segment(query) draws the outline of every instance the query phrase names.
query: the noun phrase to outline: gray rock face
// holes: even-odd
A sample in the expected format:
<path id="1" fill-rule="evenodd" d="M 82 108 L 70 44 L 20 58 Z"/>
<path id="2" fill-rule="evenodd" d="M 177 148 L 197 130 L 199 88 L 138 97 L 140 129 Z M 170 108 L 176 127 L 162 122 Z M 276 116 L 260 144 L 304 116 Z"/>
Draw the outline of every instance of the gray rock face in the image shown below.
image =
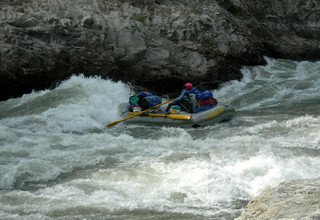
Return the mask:
<path id="1" fill-rule="evenodd" d="M 279 186 L 275 188 L 266 190 L 259 196 L 250 202 L 247 207 L 245 212 L 237 220 L 262 219 L 320 219 L 320 179 L 316 179 L 314 180 L 304 180 L 296 181 L 288 183 L 284 183 Z"/>
<path id="2" fill-rule="evenodd" d="M 73 74 L 98 75 L 146 87 L 160 93 L 179 91 L 183 82 L 190 81 L 197 83 L 204 81 L 212 82 L 211 87 L 217 86 L 217 82 L 222 82 L 242 78 L 239 69 L 242 65 L 255 65 L 264 63 L 263 56 L 297 59 L 315 59 L 320 57 L 319 39 L 320 27 L 319 3 L 315 0 L 267 0 L 258 2 L 253 0 L 174 0 L 107 0 L 82 0 L 78 1 L 66 0 L 20 0 L 8 1 L 2 0 L 0 6 L 0 100 L 21 95 L 34 89 L 43 89 Z"/>

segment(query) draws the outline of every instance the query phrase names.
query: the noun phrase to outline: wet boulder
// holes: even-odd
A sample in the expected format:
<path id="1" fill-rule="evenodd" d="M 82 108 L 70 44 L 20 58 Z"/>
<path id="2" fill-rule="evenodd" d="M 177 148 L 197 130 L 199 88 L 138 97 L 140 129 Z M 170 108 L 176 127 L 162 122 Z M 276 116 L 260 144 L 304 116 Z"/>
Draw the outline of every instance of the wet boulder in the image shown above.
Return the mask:
<path id="1" fill-rule="evenodd" d="M 248 204 L 246 210 L 237 220 L 262 219 L 320 219 L 320 179 L 316 179 L 314 180 L 302 180 L 285 183 L 283 183 L 276 187 L 270 189 L 266 189 L 262 194 L 255 198 Z"/>

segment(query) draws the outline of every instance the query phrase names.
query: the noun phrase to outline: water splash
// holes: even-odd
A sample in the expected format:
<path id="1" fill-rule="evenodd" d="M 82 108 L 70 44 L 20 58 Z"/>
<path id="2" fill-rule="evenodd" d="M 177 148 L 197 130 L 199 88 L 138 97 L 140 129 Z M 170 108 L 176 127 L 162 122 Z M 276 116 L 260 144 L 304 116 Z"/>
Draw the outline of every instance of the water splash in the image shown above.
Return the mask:
<path id="1" fill-rule="evenodd" d="M 312 106 L 316 102 L 320 103 L 319 97 L 320 89 L 319 85 L 320 81 L 318 74 L 320 70 L 320 62 L 298 62 L 287 60 L 278 60 L 266 58 L 267 62 L 267 66 L 245 67 L 242 69 L 243 77 L 242 81 L 234 81 L 227 83 L 215 92 L 216 96 L 220 99 L 235 106 L 237 110 L 251 110 L 270 107 L 275 107 L 279 108 L 283 106 L 295 107 L 296 106 L 308 104 L 311 102 Z"/>

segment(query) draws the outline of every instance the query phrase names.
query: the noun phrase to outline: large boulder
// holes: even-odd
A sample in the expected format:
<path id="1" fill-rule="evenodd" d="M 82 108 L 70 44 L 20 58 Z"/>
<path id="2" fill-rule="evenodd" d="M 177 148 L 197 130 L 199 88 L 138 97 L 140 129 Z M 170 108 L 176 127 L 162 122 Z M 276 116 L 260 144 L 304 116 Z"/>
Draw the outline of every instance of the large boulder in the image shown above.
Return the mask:
<path id="1" fill-rule="evenodd" d="M 247 206 L 245 212 L 236 220 L 243 220 L 270 219 L 320 219 L 320 179 L 313 180 L 301 180 L 287 183 L 283 183 L 276 187 L 271 189 L 267 189 L 260 195 L 252 200 Z"/>
<path id="2" fill-rule="evenodd" d="M 185 81 L 197 82 L 208 81 L 212 88 L 225 81 L 242 78 L 239 68 L 243 65 L 255 65 L 264 63 L 263 56 L 297 59 L 315 59 L 320 57 L 319 40 L 319 4 L 316 0 L 294 1 L 267 0 L 262 2 L 251 0 L 174 0 L 107 0 L 83 0 L 79 1 L 65 0 L 16 0 L 0 2 L 0 100 L 21 95 L 34 89 L 41 89 L 49 87 L 73 74 L 97 75 L 146 87 L 160 93 L 177 91 Z"/>

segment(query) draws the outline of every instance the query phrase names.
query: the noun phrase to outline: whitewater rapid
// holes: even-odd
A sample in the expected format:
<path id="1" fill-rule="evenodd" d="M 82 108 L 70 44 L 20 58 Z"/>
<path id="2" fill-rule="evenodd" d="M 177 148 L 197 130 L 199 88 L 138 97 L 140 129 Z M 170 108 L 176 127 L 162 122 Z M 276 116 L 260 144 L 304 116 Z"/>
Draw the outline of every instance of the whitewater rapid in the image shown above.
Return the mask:
<path id="1" fill-rule="evenodd" d="M 0 219 L 127 219 L 160 218 L 201 219 L 205 218 L 232 219 L 240 215 L 248 201 L 265 189 L 286 181 L 319 177 L 320 161 L 320 62 L 296 62 L 288 60 L 267 59 L 267 66 L 247 67 L 242 68 L 243 80 L 226 83 L 214 92 L 215 97 L 221 102 L 233 105 L 238 113 L 236 119 L 228 123 L 197 129 L 192 128 L 188 129 L 164 127 L 150 127 L 119 124 L 111 129 L 106 129 L 104 125 L 120 118 L 117 107 L 121 102 L 126 102 L 133 91 L 129 85 L 95 77 L 73 76 L 54 89 L 34 92 L 23 97 L 0 102 Z"/>

